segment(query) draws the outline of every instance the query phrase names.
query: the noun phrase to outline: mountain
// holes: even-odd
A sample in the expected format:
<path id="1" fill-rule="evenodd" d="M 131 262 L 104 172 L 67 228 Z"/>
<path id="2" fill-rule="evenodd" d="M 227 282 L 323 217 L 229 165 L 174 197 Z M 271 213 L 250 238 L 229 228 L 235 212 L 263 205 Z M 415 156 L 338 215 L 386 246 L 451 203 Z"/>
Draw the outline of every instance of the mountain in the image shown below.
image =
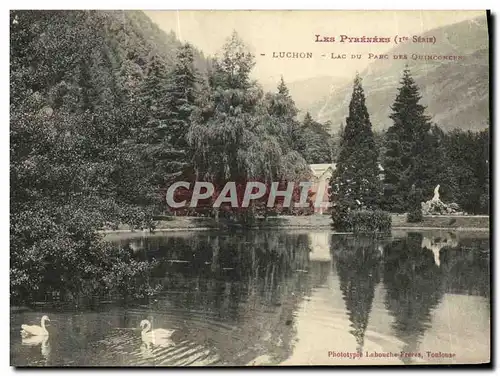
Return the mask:
<path id="1" fill-rule="evenodd" d="M 391 106 L 396 96 L 404 65 L 408 64 L 414 78 L 420 89 L 422 97 L 421 103 L 427 106 L 427 113 L 435 123 L 445 130 L 457 128 L 477 130 L 489 127 L 489 78 L 488 59 L 489 55 L 487 22 L 485 17 L 437 28 L 420 35 L 424 37 L 436 36 L 436 44 L 400 44 L 388 52 L 391 60 L 379 60 L 372 63 L 361 74 L 366 97 L 366 102 L 374 130 L 387 129 L 392 123 L 389 117 Z M 348 112 L 348 106 L 352 92 L 352 81 L 345 85 L 337 88 L 318 107 L 319 111 L 312 113 L 320 122 L 331 121 L 334 132 L 344 122 Z M 427 55 L 431 54 L 442 55 L 462 55 L 465 59 L 456 61 L 418 60 L 411 60 L 411 54 Z M 393 60 L 392 55 L 406 54 L 409 60 Z"/>
<path id="2" fill-rule="evenodd" d="M 348 82 L 345 77 L 320 76 L 306 79 L 293 81 L 287 84 L 289 90 L 297 106 L 303 113 L 307 112 L 316 113 L 322 108 L 317 106 L 322 103 L 317 99 L 321 97 L 323 101 L 327 99 L 333 89 L 346 85 Z"/>
<path id="3" fill-rule="evenodd" d="M 15 84 L 16 92 L 22 96 L 30 92 L 36 92 L 49 100 L 53 97 L 52 93 L 62 86 L 70 87 L 77 97 L 76 101 L 86 107 L 90 107 L 101 104 L 124 89 L 133 94 L 148 73 L 152 62 L 156 59 L 168 70 L 174 65 L 177 49 L 182 45 L 173 32 L 166 34 L 141 11 L 110 11 L 96 10 L 44 11 L 16 10 L 10 12 L 11 26 L 11 86 Z M 193 48 L 195 66 L 202 71 L 207 71 L 207 62 L 202 53 Z M 58 104 L 50 103 L 53 107 Z"/>

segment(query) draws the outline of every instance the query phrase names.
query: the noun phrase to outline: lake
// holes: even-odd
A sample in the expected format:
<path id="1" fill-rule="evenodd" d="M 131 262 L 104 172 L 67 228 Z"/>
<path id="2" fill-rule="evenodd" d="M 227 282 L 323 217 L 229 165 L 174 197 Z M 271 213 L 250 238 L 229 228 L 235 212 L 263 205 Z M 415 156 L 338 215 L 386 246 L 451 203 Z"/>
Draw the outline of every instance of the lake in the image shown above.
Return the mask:
<path id="1" fill-rule="evenodd" d="M 150 280 L 151 285 L 161 286 L 161 292 L 153 297 L 136 302 L 105 301 L 94 307 L 67 308 L 52 304 L 38 305 L 36 309 L 10 312 L 11 364 L 18 366 L 232 366 L 255 365 L 415 364 L 424 363 L 444 364 L 489 362 L 490 357 L 490 245 L 487 233 L 468 233 L 440 231 L 412 232 L 394 231 L 391 236 L 382 238 L 334 234 L 328 231 L 275 231 L 208 232 L 198 231 L 144 235 L 140 233 L 108 235 L 107 240 L 130 250 L 140 259 L 156 259 L 160 263 Z M 19 332 L 21 324 L 39 324 L 44 313 L 50 317 L 48 339 L 23 343 Z M 144 319 L 150 320 L 153 329 L 159 328 L 176 330 L 167 342 L 159 345 L 142 340 L 139 324 Z"/>

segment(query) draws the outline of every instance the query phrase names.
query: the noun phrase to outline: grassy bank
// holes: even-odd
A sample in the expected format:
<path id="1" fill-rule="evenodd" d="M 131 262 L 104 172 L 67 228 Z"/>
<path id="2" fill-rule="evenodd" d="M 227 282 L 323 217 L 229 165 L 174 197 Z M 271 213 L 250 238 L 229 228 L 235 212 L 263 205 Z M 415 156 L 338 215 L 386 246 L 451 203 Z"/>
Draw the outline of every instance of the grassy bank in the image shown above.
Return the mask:
<path id="1" fill-rule="evenodd" d="M 392 215 L 392 224 L 393 228 L 431 228 L 454 229 L 458 230 L 463 229 L 474 229 L 488 231 L 490 225 L 489 216 L 448 216 L 444 215 L 436 216 L 424 216 L 422 222 L 416 223 L 407 223 L 405 215 Z"/>
<path id="2" fill-rule="evenodd" d="M 205 217 L 171 217 L 156 221 L 156 231 L 207 230 L 225 228 L 248 228 L 259 229 L 282 228 L 313 229 L 331 229 L 331 218 L 327 215 L 314 215 L 310 216 L 283 216 L 263 218 L 257 218 L 255 222 L 252 226 L 245 226 L 222 218 L 217 224 L 213 218 Z M 418 223 L 407 223 L 405 215 L 398 215 L 394 214 L 392 217 L 392 225 L 393 229 L 444 229 L 468 231 L 489 231 L 489 216 L 425 216 L 422 222 Z M 137 232 L 141 232 L 141 230 L 132 231 L 130 226 L 122 225 L 115 229 L 106 229 L 101 232 L 106 233 Z"/>

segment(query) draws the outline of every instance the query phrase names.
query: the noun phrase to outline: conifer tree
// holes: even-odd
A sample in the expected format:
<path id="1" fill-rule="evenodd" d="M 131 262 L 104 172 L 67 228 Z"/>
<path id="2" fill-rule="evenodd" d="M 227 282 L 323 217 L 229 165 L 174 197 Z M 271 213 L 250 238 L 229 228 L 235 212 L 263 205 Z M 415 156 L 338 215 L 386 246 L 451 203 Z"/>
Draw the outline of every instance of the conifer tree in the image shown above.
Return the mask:
<path id="1" fill-rule="evenodd" d="M 188 164 L 190 158 L 186 136 L 190 126 L 190 118 L 195 106 L 197 86 L 197 74 L 193 64 L 193 53 L 192 48 L 188 43 L 179 47 L 177 51 L 177 57 L 172 71 L 168 71 L 164 62 L 157 56 L 153 55 L 150 61 L 148 73 L 141 93 L 142 105 L 146 115 L 145 124 L 138 136 L 139 144 L 143 146 L 146 165 L 151 171 L 151 184 L 155 187 L 159 188 L 165 185 L 168 180 L 183 170 Z"/>
<path id="2" fill-rule="evenodd" d="M 421 98 L 418 88 L 407 66 L 403 72 L 403 76 L 392 110 L 390 117 L 393 121 L 393 125 L 388 130 L 386 134 L 386 149 L 383 162 L 385 175 L 384 184 L 384 205 L 386 209 L 395 212 L 404 212 L 409 210 L 408 195 L 413 184 L 418 189 L 429 189 L 426 185 L 425 168 L 428 163 L 432 149 L 432 137 L 428 134 L 431 127 L 430 119 L 425 113 L 425 107 L 419 103 Z"/>
<path id="3" fill-rule="evenodd" d="M 289 90 L 284 80 L 283 76 L 281 76 L 280 81 L 277 88 L 278 94 L 283 96 L 289 103 L 288 109 L 287 112 L 289 116 L 294 117 L 297 115 L 298 111 L 292 98 L 289 92 Z"/>
<path id="4" fill-rule="evenodd" d="M 332 213 L 335 227 L 339 228 L 343 227 L 343 221 L 347 213 L 351 210 L 364 208 L 369 209 L 374 209 L 378 208 L 381 192 L 381 186 L 379 178 L 378 153 L 374 139 L 371 124 L 365 102 L 365 97 L 360 78 L 358 74 L 354 81 L 353 92 L 349 107 L 349 115 L 346 120 L 346 124 L 341 142 L 339 155 L 335 171 L 331 181 L 331 198 L 333 205 Z"/>
<path id="5" fill-rule="evenodd" d="M 301 146 L 302 148 L 303 138 L 301 134 L 300 124 L 297 119 L 298 110 L 290 94 L 283 77 L 281 77 L 276 93 L 268 93 L 266 96 L 266 104 L 271 120 L 276 127 L 276 134 L 279 134 L 281 138 L 280 141 L 283 146 L 290 150 L 295 150 L 302 153 Z"/>
<path id="6" fill-rule="evenodd" d="M 198 74 L 194 66 L 194 57 L 192 47 L 188 42 L 180 47 L 177 52 L 177 58 L 173 70 L 170 74 L 169 84 L 167 90 L 167 99 L 169 103 L 169 125 L 172 142 L 172 144 L 180 148 L 185 149 L 187 145 L 186 135 L 189 129 L 191 115 L 194 109 L 197 96 Z"/>
<path id="7" fill-rule="evenodd" d="M 327 129 L 327 125 L 316 121 L 312 117 L 309 112 L 307 112 L 302 123 L 301 131 L 302 139 L 302 152 L 307 162 L 312 164 L 319 163 L 331 163 L 333 158 L 333 139 L 328 130 Z"/>
<path id="8" fill-rule="evenodd" d="M 168 135 L 167 124 L 168 108 L 168 97 L 167 93 L 168 83 L 168 70 L 165 64 L 159 56 L 153 55 L 150 59 L 146 75 L 140 95 L 143 108 L 147 118 L 142 130 L 142 135 L 139 136 L 143 142 L 150 144 L 157 144 L 165 140 Z"/>
<path id="9" fill-rule="evenodd" d="M 198 74 L 194 66 L 194 60 L 193 49 L 191 45 L 187 43 L 179 47 L 177 51 L 177 57 L 174 66 L 167 79 L 166 96 L 167 113 L 166 120 L 168 124 L 169 140 L 170 148 L 163 151 L 168 164 L 164 172 L 165 174 L 164 178 L 168 180 L 171 174 L 175 175 L 183 170 L 189 165 L 191 154 L 187 140 L 187 134 L 191 125 L 191 116 L 195 108 L 198 94 L 198 85 L 199 81 Z"/>
<path id="10" fill-rule="evenodd" d="M 134 138 L 134 148 L 140 157 L 143 170 L 148 171 L 149 177 L 147 183 L 154 191 L 158 190 L 164 183 L 165 175 L 175 170 L 174 166 L 169 166 L 170 161 L 175 161 L 176 155 L 170 155 L 173 150 L 169 125 L 169 106 L 168 85 L 169 73 L 165 63 L 158 55 L 152 55 L 148 63 L 148 68 L 146 72 L 146 77 L 142 85 L 139 97 L 139 105 L 141 109 L 138 113 L 142 119 L 142 124 L 139 125 Z"/>

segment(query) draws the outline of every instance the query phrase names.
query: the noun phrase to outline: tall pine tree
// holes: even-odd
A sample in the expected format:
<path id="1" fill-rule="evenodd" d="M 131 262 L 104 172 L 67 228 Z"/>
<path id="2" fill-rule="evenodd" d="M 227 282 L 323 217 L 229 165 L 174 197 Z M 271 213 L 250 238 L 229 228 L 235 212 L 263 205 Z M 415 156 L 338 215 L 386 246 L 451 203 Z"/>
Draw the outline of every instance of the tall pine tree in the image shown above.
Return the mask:
<path id="1" fill-rule="evenodd" d="M 431 151 L 435 148 L 436 138 L 430 134 L 431 125 L 430 119 L 425 113 L 425 107 L 419 103 L 421 98 L 418 88 L 407 66 L 403 72 L 401 83 L 392 110 L 390 117 L 393 121 L 393 125 L 387 130 L 385 154 L 383 163 L 385 172 L 384 187 L 384 207 L 388 210 L 394 212 L 404 212 L 409 210 L 410 202 L 407 198 L 413 184 L 418 189 L 429 190 L 429 179 L 430 168 L 439 161 L 430 161 L 431 156 L 435 157 Z M 430 175 L 436 177 L 436 173 Z"/>
<path id="2" fill-rule="evenodd" d="M 275 134 L 279 136 L 281 145 L 289 150 L 295 150 L 301 152 L 300 147 L 302 138 L 300 132 L 300 125 L 297 119 L 298 110 L 290 94 L 283 77 L 281 77 L 276 93 L 267 93 L 265 98 L 267 110 L 274 126 Z"/>
<path id="3" fill-rule="evenodd" d="M 194 56 L 192 47 L 188 42 L 180 47 L 177 52 L 177 58 L 173 70 L 170 75 L 169 84 L 167 90 L 167 94 L 169 109 L 169 125 L 173 145 L 181 149 L 186 149 L 188 144 L 186 137 L 190 124 L 190 117 L 195 107 L 195 103 L 197 99 L 197 89 L 199 80 L 197 71 L 194 66 Z"/>
<path id="4" fill-rule="evenodd" d="M 157 56 L 151 57 L 148 74 L 143 86 L 141 99 L 144 111 L 146 115 L 145 123 L 138 136 L 139 142 L 144 148 L 143 152 L 146 166 L 151 170 L 151 182 L 154 187 L 158 188 L 162 187 L 185 168 L 191 159 L 186 136 L 190 127 L 190 120 L 197 98 L 197 73 L 193 64 L 193 49 L 188 43 L 179 47 L 174 67 L 170 72 L 163 61 Z"/>
<path id="5" fill-rule="evenodd" d="M 369 209 L 374 209 L 378 208 L 381 192 L 381 186 L 379 178 L 378 155 L 371 124 L 365 102 L 365 97 L 360 78 L 358 74 L 354 81 L 353 92 L 349 107 L 349 115 L 346 120 L 346 124 L 341 142 L 339 155 L 335 172 L 331 181 L 331 197 L 333 204 L 333 214 L 334 225 L 340 229 L 345 218 L 346 213 L 352 210 L 364 208 Z"/>

